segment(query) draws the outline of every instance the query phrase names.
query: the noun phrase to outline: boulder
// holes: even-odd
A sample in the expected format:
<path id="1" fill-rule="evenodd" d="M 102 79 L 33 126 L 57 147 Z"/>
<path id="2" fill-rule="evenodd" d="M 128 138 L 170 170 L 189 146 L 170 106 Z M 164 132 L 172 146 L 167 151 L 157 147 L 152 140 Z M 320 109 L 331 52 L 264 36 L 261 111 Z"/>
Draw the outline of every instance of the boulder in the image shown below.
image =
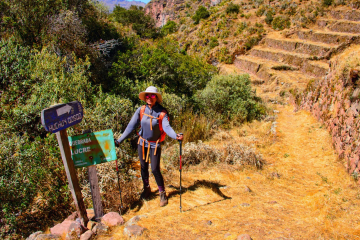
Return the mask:
<path id="1" fill-rule="evenodd" d="M 102 217 L 101 222 L 105 224 L 109 227 L 117 226 L 120 225 L 124 224 L 124 220 L 120 215 L 119 213 L 115 212 L 109 212 Z"/>
<path id="2" fill-rule="evenodd" d="M 108 231 L 109 230 L 108 226 L 104 225 L 106 224 L 100 223 L 96 223 L 94 227 L 93 226 L 92 231 L 97 235 L 106 234 Z"/>
<path id="3" fill-rule="evenodd" d="M 61 236 L 56 234 L 39 234 L 36 238 L 36 240 L 61 240 Z"/>
<path id="4" fill-rule="evenodd" d="M 77 220 L 75 219 L 78 218 L 77 212 L 74 212 L 66 218 L 66 220 L 73 221 Z"/>
<path id="5" fill-rule="evenodd" d="M 142 227 L 138 225 L 130 225 L 132 226 L 128 226 L 124 228 L 124 235 L 125 235 L 129 237 L 134 237 L 141 236 L 147 229 Z"/>
<path id="6" fill-rule="evenodd" d="M 50 233 L 53 234 L 60 235 L 60 236 L 64 234 L 64 235 L 68 233 L 70 225 L 74 222 L 76 221 L 66 220 L 68 219 L 65 220 L 61 223 L 56 225 L 52 228 L 50 228 Z"/>
<path id="7" fill-rule="evenodd" d="M 87 231 L 83 234 L 81 235 L 80 240 L 90 240 L 94 238 L 95 234 L 90 230 Z"/>
<path id="8" fill-rule="evenodd" d="M 43 234 L 43 232 L 42 231 L 38 231 L 34 233 L 33 233 L 27 238 L 25 239 L 28 240 L 35 240 L 38 235 Z"/>
<path id="9" fill-rule="evenodd" d="M 246 234 L 242 234 L 238 236 L 237 239 L 238 240 L 251 240 L 253 239 L 249 236 L 251 235 Z"/>
<path id="10" fill-rule="evenodd" d="M 87 229 L 86 229 L 81 225 L 80 220 L 81 219 L 77 219 L 77 220 L 72 222 L 69 227 L 69 230 L 67 234 L 68 239 L 74 239 L 74 237 L 80 238 L 80 235 L 84 233 Z"/>

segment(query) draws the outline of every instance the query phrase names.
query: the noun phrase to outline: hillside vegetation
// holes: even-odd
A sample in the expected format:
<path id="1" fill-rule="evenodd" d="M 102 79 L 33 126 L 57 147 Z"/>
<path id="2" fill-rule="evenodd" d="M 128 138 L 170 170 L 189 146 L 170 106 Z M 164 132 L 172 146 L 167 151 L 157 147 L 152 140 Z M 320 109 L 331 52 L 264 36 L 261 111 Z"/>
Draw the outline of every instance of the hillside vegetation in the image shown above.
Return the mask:
<path id="1" fill-rule="evenodd" d="M 120 136 L 136 109 L 143 104 L 137 95 L 151 85 L 156 86 L 163 95 L 163 106 L 169 110 L 170 121 L 175 131 L 184 133 L 184 185 L 185 189 L 184 216 L 177 218 L 178 203 L 178 143 L 168 138 L 163 145 L 162 169 L 169 191 L 170 205 L 160 210 L 154 207 L 158 200 L 140 201 L 141 181 L 136 154 L 137 137 L 135 133 L 116 150 L 120 164 L 125 220 L 140 213 L 153 212 L 140 224 L 156 230 L 146 233 L 142 238 L 233 238 L 238 234 L 246 232 L 259 239 L 279 237 L 275 232 L 281 232 L 283 237 L 299 239 L 352 239 L 358 236 L 359 192 L 354 180 L 359 180 L 358 136 L 359 94 L 358 81 L 360 64 L 357 57 L 360 36 L 359 13 L 360 2 L 356 0 L 289 1 L 285 0 L 271 1 L 254 0 L 250 1 L 175 1 L 153 0 L 145 8 L 133 6 L 128 9 L 116 6 L 111 14 L 101 2 L 89 0 L 72 1 L 20 0 L 15 1 L 3 0 L 0 7 L 0 239 L 21 239 L 38 230 L 46 231 L 75 210 L 63 166 L 55 135 L 46 132 L 40 121 L 41 110 L 55 104 L 79 100 L 84 108 L 84 120 L 67 131 L 69 135 L 78 135 L 87 130 L 95 131 L 112 129 L 116 137 Z M 97 165 L 100 189 L 105 212 L 118 211 L 120 204 L 116 179 L 115 162 Z M 77 170 L 86 207 L 91 209 L 92 203 L 86 167 Z M 207 226 L 196 228 L 188 219 L 198 222 L 211 220 L 216 223 L 212 231 Z M 244 193 L 238 190 L 243 179 L 253 179 Z M 123 237 L 124 226 L 111 232 L 113 237 Z M 337 154 L 347 167 L 348 176 L 333 152 L 333 142 Z M 300 108 L 312 111 L 319 122 Z M 182 224 L 182 228 L 168 230 L 178 223 Z M 234 211 L 243 221 L 235 220 Z M 332 142 L 326 130 L 331 132 Z"/>

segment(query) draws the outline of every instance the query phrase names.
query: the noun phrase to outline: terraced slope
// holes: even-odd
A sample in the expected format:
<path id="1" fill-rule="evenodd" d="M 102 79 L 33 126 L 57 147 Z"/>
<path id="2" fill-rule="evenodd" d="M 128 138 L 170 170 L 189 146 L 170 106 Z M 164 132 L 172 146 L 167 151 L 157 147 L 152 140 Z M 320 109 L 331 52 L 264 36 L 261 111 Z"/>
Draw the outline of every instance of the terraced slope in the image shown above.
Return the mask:
<path id="1" fill-rule="evenodd" d="M 266 100 L 280 100 L 280 95 L 282 96 L 293 88 L 302 91 L 312 79 L 316 79 L 324 77 L 329 70 L 329 59 L 352 44 L 360 44 L 360 11 L 342 7 L 328 13 L 326 18 L 319 18 L 314 26 L 310 29 L 297 29 L 289 31 L 277 32 L 270 33 L 267 37 L 263 39 L 259 45 L 254 47 L 245 55 L 237 56 L 233 64 L 243 71 L 253 75 L 252 79 L 258 83 L 266 83 L 260 87 L 262 97 Z"/>

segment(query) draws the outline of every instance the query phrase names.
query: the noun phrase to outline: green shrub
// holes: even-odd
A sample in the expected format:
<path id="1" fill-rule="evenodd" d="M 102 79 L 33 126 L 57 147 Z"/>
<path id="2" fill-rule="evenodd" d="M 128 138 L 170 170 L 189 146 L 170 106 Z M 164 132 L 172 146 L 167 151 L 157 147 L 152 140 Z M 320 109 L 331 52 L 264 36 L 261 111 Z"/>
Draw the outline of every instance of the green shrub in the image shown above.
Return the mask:
<path id="1" fill-rule="evenodd" d="M 215 71 L 215 67 L 207 64 L 202 60 L 181 53 L 181 49 L 178 42 L 170 38 L 164 38 L 154 44 L 149 42 L 137 46 L 124 52 L 119 52 L 118 59 L 113 65 L 111 74 L 114 79 L 113 84 L 113 92 L 123 93 L 127 97 L 134 101 L 135 103 L 139 101 L 137 96 L 133 98 L 128 94 L 133 94 L 130 87 L 135 86 L 142 83 L 146 84 L 150 82 L 158 86 L 166 86 L 167 93 L 174 93 L 180 95 L 184 94 L 189 97 L 198 89 L 203 88 L 210 79 L 212 75 Z M 133 93 L 138 95 L 138 92 Z"/>
<path id="2" fill-rule="evenodd" d="M 229 14 L 233 13 L 238 14 L 240 10 L 240 6 L 237 4 L 233 4 L 231 1 L 230 5 L 229 3 L 226 9 L 226 13 Z"/>
<path id="3" fill-rule="evenodd" d="M 280 15 L 282 16 L 278 16 L 273 19 L 272 24 L 272 28 L 276 30 L 282 30 L 286 28 L 289 28 L 290 26 L 290 19 L 286 16 L 284 16 Z"/>
<path id="4" fill-rule="evenodd" d="M 219 45 L 219 43 L 216 37 L 212 37 L 210 41 L 210 44 L 209 45 L 211 49 L 214 48 Z"/>
<path id="5" fill-rule="evenodd" d="M 121 23 L 126 26 L 132 25 L 132 28 L 140 37 L 145 38 L 157 38 L 159 35 L 158 29 L 155 27 L 155 23 L 154 19 L 152 19 L 150 15 L 146 15 L 144 10 L 142 7 L 134 6 L 134 5 L 128 10 L 119 6 L 115 6 L 112 15 L 116 21 Z"/>
<path id="6" fill-rule="evenodd" d="M 199 7 L 195 13 L 195 15 L 191 18 L 194 20 L 195 24 L 198 24 L 199 23 L 201 19 L 205 19 L 209 17 L 210 15 L 210 14 L 207 9 L 203 6 L 199 6 Z"/>
<path id="7" fill-rule="evenodd" d="M 246 50 L 249 50 L 250 49 L 259 42 L 262 38 L 262 36 L 260 35 L 256 35 L 258 36 L 251 36 L 247 37 L 246 41 L 244 45 Z"/>
<path id="8" fill-rule="evenodd" d="M 332 6 L 333 0 L 322 0 L 322 4 L 327 7 L 329 7 L 331 4 Z"/>
<path id="9" fill-rule="evenodd" d="M 266 24 L 271 25 L 272 21 L 273 21 L 273 17 L 274 13 L 272 11 L 268 11 L 266 14 L 266 16 L 265 20 Z"/>
<path id="10" fill-rule="evenodd" d="M 229 121 L 233 120 L 239 123 L 246 121 L 250 121 L 254 119 L 258 119 L 266 112 L 263 106 L 260 102 L 260 98 L 256 97 L 251 88 L 249 75 L 228 75 L 224 76 L 216 74 L 203 90 L 198 91 L 196 98 L 200 105 L 203 106 L 204 112 L 215 119 L 220 118 L 225 121 Z"/>
<path id="11" fill-rule="evenodd" d="M 256 11 L 256 15 L 257 17 L 261 17 L 264 13 L 266 9 L 264 6 L 260 6 L 258 10 Z"/>
<path id="12" fill-rule="evenodd" d="M 173 21 L 169 21 L 161 28 L 161 32 L 163 35 L 167 35 L 173 33 L 177 31 L 177 26 L 175 22 Z"/>

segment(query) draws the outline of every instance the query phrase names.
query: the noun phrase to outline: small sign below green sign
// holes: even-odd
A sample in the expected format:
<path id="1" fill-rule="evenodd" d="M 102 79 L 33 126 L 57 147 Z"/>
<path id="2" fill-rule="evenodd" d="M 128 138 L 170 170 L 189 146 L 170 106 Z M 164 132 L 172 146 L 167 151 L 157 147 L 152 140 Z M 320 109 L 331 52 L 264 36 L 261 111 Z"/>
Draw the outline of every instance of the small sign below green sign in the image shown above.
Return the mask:
<path id="1" fill-rule="evenodd" d="M 68 137 L 71 151 L 71 156 L 74 162 L 75 167 L 80 168 L 112 161 L 117 159 L 116 154 L 113 133 L 111 129 L 102 131 L 94 132 L 76 136 Z"/>

